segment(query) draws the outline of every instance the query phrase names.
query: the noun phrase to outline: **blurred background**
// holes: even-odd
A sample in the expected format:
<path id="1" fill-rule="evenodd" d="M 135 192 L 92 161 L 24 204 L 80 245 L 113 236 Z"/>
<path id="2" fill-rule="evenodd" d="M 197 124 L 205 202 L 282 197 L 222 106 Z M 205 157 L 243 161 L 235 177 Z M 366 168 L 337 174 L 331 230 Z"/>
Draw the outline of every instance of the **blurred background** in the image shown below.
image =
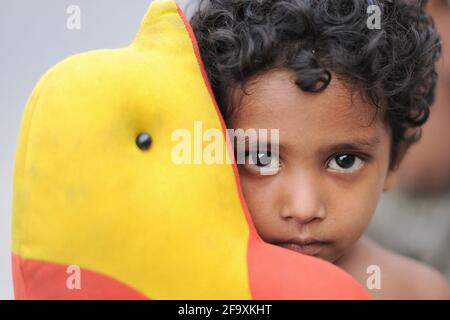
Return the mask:
<path id="1" fill-rule="evenodd" d="M 434 18 L 437 27 L 442 37 L 443 51 L 438 66 L 439 81 L 437 86 L 436 99 L 432 109 L 430 118 L 423 128 L 422 139 L 410 149 L 400 167 L 398 184 L 396 189 L 384 195 L 367 233 L 369 237 L 385 247 L 415 259 L 423 261 L 441 271 L 450 283 L 450 0 L 429 0 L 428 9 Z"/>
<path id="2" fill-rule="evenodd" d="M 10 235 L 13 167 L 16 143 L 23 109 L 34 85 L 48 68 L 66 57 L 80 52 L 101 48 L 116 48 L 128 45 L 134 36 L 151 0 L 57 0 L 2 0 L 2 8 L 0 12 L 0 68 L 1 72 L 0 83 L 0 299 L 13 299 L 10 254 Z M 440 77 L 436 103 L 433 108 L 430 120 L 424 129 L 422 141 L 410 150 L 402 167 L 399 183 L 395 190 L 384 195 L 367 234 L 377 242 L 390 249 L 430 264 L 445 274 L 450 282 L 450 63 L 450 9 L 448 0 L 430 0 L 429 8 L 443 37 L 444 51 L 439 66 Z M 66 24 L 73 11 L 66 12 L 73 4 L 80 10 L 80 28 L 71 29 Z M 179 5 L 189 13 L 193 2 L 188 0 L 178 0 Z"/>

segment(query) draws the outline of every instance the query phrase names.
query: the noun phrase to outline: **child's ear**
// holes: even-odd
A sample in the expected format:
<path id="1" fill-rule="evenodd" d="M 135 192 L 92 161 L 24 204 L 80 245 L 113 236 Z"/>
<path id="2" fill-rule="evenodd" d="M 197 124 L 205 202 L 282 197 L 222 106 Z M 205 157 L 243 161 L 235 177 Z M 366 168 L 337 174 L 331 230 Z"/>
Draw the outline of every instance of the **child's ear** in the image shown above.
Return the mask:
<path id="1" fill-rule="evenodd" d="M 394 187 L 397 181 L 397 174 L 398 172 L 397 167 L 393 167 L 395 168 L 389 169 L 389 170 L 386 177 L 383 188 L 383 192 L 387 192 L 388 191 Z"/>
<path id="2" fill-rule="evenodd" d="M 399 167 L 411 145 L 407 143 L 403 142 L 400 142 L 398 146 L 396 163 L 391 166 L 388 170 L 387 174 L 383 188 L 383 192 L 389 191 L 391 189 L 396 185 L 398 174 Z"/>

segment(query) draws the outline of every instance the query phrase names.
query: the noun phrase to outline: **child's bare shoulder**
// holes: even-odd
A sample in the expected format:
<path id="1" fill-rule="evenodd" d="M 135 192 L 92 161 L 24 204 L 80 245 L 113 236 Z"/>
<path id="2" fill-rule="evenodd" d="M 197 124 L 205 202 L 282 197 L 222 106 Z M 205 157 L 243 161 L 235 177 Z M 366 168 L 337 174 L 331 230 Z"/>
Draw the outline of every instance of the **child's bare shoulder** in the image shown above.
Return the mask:
<path id="1" fill-rule="evenodd" d="M 440 273 L 429 266 L 409 258 L 400 255 L 385 249 L 377 245 L 372 243 L 373 247 L 373 252 L 374 258 L 380 261 L 380 267 L 382 279 L 386 288 L 385 294 L 402 299 L 450 299 L 450 293 L 448 285 L 445 279 Z"/>
<path id="2" fill-rule="evenodd" d="M 405 257 L 383 248 L 368 239 L 364 238 L 358 248 L 354 253 L 354 261 L 355 265 L 348 271 L 351 273 L 355 272 L 354 276 L 365 286 L 371 274 L 367 268 L 370 266 L 376 266 L 376 270 L 380 272 L 380 288 L 374 288 L 369 291 L 375 299 L 450 299 L 450 290 L 447 281 L 440 273 L 429 266 L 409 258 Z"/>

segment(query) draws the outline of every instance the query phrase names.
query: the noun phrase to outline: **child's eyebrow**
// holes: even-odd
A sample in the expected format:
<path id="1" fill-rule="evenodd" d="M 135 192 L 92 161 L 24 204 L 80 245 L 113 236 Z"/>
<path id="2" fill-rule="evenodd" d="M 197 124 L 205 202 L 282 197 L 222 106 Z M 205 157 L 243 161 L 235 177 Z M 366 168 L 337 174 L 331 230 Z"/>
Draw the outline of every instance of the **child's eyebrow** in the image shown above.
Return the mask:
<path id="1" fill-rule="evenodd" d="M 327 147 L 321 149 L 321 153 L 326 153 L 332 151 L 353 150 L 368 149 L 372 149 L 376 147 L 380 144 L 380 138 L 375 136 L 376 137 L 362 138 L 357 138 L 349 139 L 345 141 L 335 143 Z"/>

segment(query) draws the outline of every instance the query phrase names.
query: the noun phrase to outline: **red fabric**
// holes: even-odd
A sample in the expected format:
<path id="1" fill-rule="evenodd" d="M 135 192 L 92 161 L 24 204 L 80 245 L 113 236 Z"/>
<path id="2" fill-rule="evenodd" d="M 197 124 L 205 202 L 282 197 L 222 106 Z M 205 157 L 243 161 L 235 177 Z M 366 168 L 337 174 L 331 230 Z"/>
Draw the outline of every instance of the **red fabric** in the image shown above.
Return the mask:
<path id="1" fill-rule="evenodd" d="M 29 260 L 21 258 L 16 255 L 12 255 L 13 275 L 15 298 L 20 300 L 24 299 L 41 300 L 46 299 L 63 300 L 67 299 L 78 300 L 88 299 L 93 300 L 107 299 L 111 300 L 126 299 L 140 300 L 148 298 L 132 288 L 122 283 L 107 276 L 81 268 L 80 273 L 80 289 L 73 289 L 71 290 L 67 288 L 67 279 L 71 276 L 67 272 L 67 266 L 59 264 Z"/>
<path id="2" fill-rule="evenodd" d="M 369 299 L 368 293 L 350 276 L 332 264 L 314 257 L 304 255 L 270 244 L 262 242 L 258 238 L 251 238 L 249 242 L 248 253 L 249 276 L 250 286 L 253 299 L 261 300 L 274 299 L 321 299 L 332 300 L 355 299 Z"/>

